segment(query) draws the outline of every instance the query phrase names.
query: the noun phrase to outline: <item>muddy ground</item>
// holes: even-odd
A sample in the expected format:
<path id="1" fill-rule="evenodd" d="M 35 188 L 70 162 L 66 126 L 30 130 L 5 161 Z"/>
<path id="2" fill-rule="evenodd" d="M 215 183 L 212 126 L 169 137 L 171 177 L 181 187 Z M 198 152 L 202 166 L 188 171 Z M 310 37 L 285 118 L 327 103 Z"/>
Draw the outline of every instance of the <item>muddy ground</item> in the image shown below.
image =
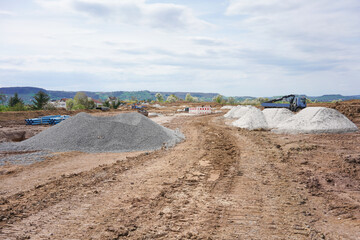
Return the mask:
<path id="1" fill-rule="evenodd" d="M 266 131 L 248 131 L 225 125 L 221 115 L 195 116 L 167 116 L 166 121 L 157 120 L 171 129 L 179 128 L 186 136 L 186 140 L 171 149 L 152 152 L 112 153 L 90 154 L 77 152 L 59 153 L 45 161 L 26 166 L 9 165 L 0 167 L 0 239 L 360 239 L 360 133 L 307 135 L 279 135 Z M 354 122 L 360 127 L 359 114 L 350 107 Z"/>

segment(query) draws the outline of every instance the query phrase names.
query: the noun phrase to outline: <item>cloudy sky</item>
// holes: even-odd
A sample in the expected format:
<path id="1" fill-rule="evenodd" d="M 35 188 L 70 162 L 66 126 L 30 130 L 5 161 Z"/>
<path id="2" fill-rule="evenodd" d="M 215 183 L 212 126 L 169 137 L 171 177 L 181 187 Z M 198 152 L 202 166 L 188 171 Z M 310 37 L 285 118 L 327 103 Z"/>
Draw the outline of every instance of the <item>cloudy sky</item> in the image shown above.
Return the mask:
<path id="1" fill-rule="evenodd" d="M 129 90 L 218 92 L 227 96 L 270 96 L 294 93 L 312 95 L 338 93 L 346 95 L 360 94 L 360 0 L 354 0 L 219 0 L 38 0 L 0 0 L 0 87 L 19 86 L 34 86 L 54 90 L 73 90 L 104 91 Z"/>

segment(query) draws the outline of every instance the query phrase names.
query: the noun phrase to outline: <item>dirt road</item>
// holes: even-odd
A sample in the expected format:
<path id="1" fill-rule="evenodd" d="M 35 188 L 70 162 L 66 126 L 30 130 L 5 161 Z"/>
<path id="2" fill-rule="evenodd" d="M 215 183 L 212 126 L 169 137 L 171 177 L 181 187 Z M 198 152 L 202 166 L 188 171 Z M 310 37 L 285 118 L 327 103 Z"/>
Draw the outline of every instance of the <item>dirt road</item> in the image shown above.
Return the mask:
<path id="1" fill-rule="evenodd" d="M 246 131 L 225 125 L 222 118 L 211 116 L 173 118 L 166 126 L 179 129 L 186 135 L 186 141 L 171 149 L 152 152 L 124 154 L 89 154 L 75 153 L 61 154 L 46 162 L 31 165 L 31 171 L 26 168 L 2 168 L 0 210 L 0 239 L 7 239 L 360 239 L 360 159 L 359 153 L 360 133 L 337 135 L 300 135 L 296 136 L 278 135 L 263 131 Z M 37 171 L 42 176 L 41 181 L 35 178 Z M 45 174 L 47 169 L 53 171 L 51 177 Z M 90 164 L 84 164 L 88 158 Z M 63 165 L 68 167 L 55 167 Z"/>

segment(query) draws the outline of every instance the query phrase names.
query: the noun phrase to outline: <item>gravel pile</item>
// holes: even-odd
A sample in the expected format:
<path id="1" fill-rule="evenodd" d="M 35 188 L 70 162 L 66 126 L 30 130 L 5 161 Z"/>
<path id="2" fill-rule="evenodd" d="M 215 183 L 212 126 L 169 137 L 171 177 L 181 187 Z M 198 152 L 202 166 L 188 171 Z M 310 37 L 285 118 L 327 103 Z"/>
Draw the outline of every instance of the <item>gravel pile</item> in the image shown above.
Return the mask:
<path id="1" fill-rule="evenodd" d="M 248 108 L 245 114 L 237 120 L 232 123 L 232 125 L 237 127 L 244 128 L 251 130 L 260 129 L 267 129 L 268 127 L 265 117 L 261 110 L 258 109 L 254 107 L 250 107 L 252 108 Z"/>
<path id="2" fill-rule="evenodd" d="M 236 107 L 236 106 L 227 105 L 220 108 L 221 109 L 232 109 Z"/>
<path id="3" fill-rule="evenodd" d="M 185 138 L 180 132 L 171 130 L 159 125 L 146 117 L 138 113 L 127 113 L 109 117 L 98 117 L 90 115 L 86 113 L 80 113 L 75 116 L 38 134 L 31 138 L 22 142 L 10 144 L 4 144 L 0 145 L 0 151 L 6 151 L 14 148 L 24 150 L 47 150 L 64 152 L 69 151 L 98 152 L 122 152 L 160 149 L 162 146 L 171 147 Z"/>
<path id="4" fill-rule="evenodd" d="M 288 109 L 284 108 L 267 108 L 262 111 L 264 115 L 269 128 L 274 128 L 278 125 L 284 121 L 285 121 L 290 118 L 295 114 Z"/>
<path id="5" fill-rule="evenodd" d="M 246 106 L 238 105 L 230 110 L 230 111 L 223 116 L 226 118 L 235 118 L 237 119 L 243 116 L 247 113 L 247 111 L 251 109 L 255 109 L 255 107 L 251 106 Z"/>
<path id="6" fill-rule="evenodd" d="M 8 156 L 1 158 L 0 159 L 0 166 L 7 165 L 5 164 L 25 165 L 29 165 L 34 163 L 43 161 L 48 157 L 52 156 L 54 155 L 49 152 L 41 151 L 37 152 L 29 153 L 23 153 L 19 152 L 16 154 L 12 154 Z"/>
<path id="7" fill-rule="evenodd" d="M 300 112 L 292 117 L 281 123 L 274 129 L 272 131 L 276 133 L 285 133 L 289 134 L 306 133 L 340 133 L 353 132 L 358 130 L 357 126 L 341 113 L 334 109 L 327 108 L 323 107 L 309 107 L 304 109 Z"/>
<path id="8" fill-rule="evenodd" d="M 165 108 L 165 106 L 162 106 L 158 104 L 153 104 L 155 105 L 151 105 L 152 107 L 157 108 Z"/>

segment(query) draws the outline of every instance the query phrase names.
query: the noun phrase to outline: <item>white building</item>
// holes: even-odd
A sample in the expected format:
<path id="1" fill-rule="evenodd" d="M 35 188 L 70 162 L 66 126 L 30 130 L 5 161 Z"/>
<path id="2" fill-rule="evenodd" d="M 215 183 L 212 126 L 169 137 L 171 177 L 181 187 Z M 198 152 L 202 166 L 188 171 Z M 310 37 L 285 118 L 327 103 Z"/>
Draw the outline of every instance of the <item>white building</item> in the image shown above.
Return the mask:
<path id="1" fill-rule="evenodd" d="M 57 100 L 52 100 L 48 103 L 52 104 L 55 108 L 62 108 L 66 109 L 66 100 L 68 99 L 64 98 L 63 99 Z"/>

